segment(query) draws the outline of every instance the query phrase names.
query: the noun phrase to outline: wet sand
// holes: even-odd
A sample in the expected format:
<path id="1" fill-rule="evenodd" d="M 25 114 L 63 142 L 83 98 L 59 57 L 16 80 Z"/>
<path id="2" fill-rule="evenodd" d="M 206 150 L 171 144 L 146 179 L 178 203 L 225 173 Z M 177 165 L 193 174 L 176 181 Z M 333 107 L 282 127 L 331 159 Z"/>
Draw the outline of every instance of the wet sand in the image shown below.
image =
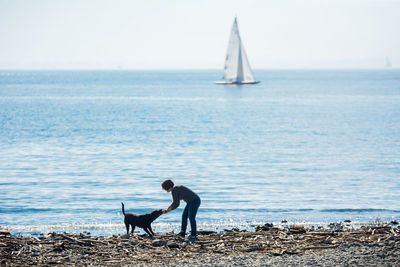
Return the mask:
<path id="1" fill-rule="evenodd" d="M 82 265 L 115 266 L 292 266 L 399 266 L 400 258 L 400 227 L 392 224 L 376 226 L 365 226 L 358 229 L 343 229 L 340 225 L 334 229 L 316 229 L 293 225 L 285 228 L 277 228 L 270 224 L 259 225 L 254 231 L 241 231 L 237 229 L 227 229 L 222 232 L 204 231 L 199 231 L 199 240 L 192 242 L 179 238 L 173 233 L 158 234 L 152 239 L 144 235 L 92 236 L 88 234 L 80 234 L 54 233 L 37 237 L 26 237 L 12 236 L 5 230 L 0 230 L 0 266 L 50 265 L 65 266 Z"/>

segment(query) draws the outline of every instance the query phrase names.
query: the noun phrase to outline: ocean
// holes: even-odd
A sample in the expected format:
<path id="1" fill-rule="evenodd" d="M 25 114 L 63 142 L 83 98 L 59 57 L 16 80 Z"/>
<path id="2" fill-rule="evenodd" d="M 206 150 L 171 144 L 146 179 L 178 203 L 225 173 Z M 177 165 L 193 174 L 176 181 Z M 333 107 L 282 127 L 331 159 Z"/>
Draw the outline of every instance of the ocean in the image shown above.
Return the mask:
<path id="1" fill-rule="evenodd" d="M 325 224 L 347 220 L 362 223 L 400 220 L 400 70 L 255 70 L 255 77 L 262 82 L 256 85 L 228 86 L 214 84 L 222 74 L 219 70 L 193 71 L 0 71 L 0 225 L 17 235 L 32 235 L 49 232 L 90 232 L 95 235 L 124 234 L 121 201 L 128 212 L 146 213 L 156 209 L 166 209 L 171 202 L 171 195 L 161 189 L 162 180 L 171 179 L 178 185 L 185 185 L 199 194 L 203 202 L 197 216 L 199 228 L 220 230 L 231 227 L 250 228 L 257 224 L 269 222 L 280 224 L 283 219 L 290 223 Z M 153 224 L 156 232 L 179 231 L 183 201 L 178 209 L 161 217 Z"/>

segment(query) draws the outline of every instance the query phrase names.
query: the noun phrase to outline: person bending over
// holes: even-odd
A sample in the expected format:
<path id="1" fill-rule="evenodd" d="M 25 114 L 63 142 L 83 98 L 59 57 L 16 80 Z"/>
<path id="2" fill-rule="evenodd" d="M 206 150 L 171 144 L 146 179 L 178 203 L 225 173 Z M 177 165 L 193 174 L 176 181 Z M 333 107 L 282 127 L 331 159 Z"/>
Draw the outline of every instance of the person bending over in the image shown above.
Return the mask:
<path id="1" fill-rule="evenodd" d="M 196 215 L 201 202 L 200 197 L 190 189 L 184 186 L 174 186 L 174 183 L 169 179 L 162 182 L 162 188 L 167 192 L 171 192 L 172 194 L 173 202 L 167 209 L 163 211 L 164 214 L 169 212 L 177 208 L 180 204 L 180 200 L 184 200 L 187 204 L 182 214 L 182 219 L 181 230 L 179 235 L 184 238 L 185 236 L 187 225 L 187 221 L 189 217 L 191 228 L 191 235 L 187 238 L 192 239 L 197 239 L 197 234 Z"/>

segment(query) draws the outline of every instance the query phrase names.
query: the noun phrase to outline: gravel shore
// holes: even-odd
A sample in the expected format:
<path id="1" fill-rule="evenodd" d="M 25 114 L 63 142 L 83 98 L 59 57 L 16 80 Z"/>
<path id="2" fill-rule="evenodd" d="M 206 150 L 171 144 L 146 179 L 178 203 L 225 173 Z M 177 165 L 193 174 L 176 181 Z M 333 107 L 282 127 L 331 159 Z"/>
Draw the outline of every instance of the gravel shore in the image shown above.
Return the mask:
<path id="1" fill-rule="evenodd" d="M 19 266 L 32 265 L 47 266 L 51 265 L 64 266 L 84 265 L 89 266 L 217 266 L 400 266 L 400 228 L 388 225 L 384 226 L 363 227 L 359 229 L 310 229 L 299 226 L 289 226 L 285 228 L 277 228 L 270 224 L 266 224 L 258 227 L 253 231 L 241 231 L 237 229 L 227 229 L 222 232 L 200 231 L 199 240 L 194 242 L 179 238 L 174 233 L 158 234 L 152 239 L 143 235 L 96 237 L 89 234 L 78 234 L 54 233 L 37 237 L 24 237 L 12 236 L 5 230 L 0 230 L 0 266 Z"/>
<path id="2" fill-rule="evenodd" d="M 386 245 L 366 245 L 351 244 L 347 245 L 342 245 L 335 249 L 329 249 L 321 251 L 311 251 L 298 255 L 286 255 L 276 256 L 266 255 L 262 253 L 251 253 L 243 255 L 233 255 L 214 257 L 208 257 L 208 256 L 184 259 L 184 260 L 159 264 L 158 266 L 211 266 L 221 267 L 226 266 L 285 266 L 391 266 L 399 266 L 400 258 L 400 245 L 384 244 Z"/>

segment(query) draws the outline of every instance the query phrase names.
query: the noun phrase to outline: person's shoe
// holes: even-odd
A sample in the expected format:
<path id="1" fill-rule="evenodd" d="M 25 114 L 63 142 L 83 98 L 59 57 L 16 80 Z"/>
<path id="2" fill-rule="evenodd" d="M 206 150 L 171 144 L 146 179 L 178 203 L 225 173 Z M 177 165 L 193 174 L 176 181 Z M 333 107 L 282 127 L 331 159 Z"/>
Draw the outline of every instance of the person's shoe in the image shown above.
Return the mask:
<path id="1" fill-rule="evenodd" d="M 192 241 L 198 240 L 197 236 L 195 235 L 190 235 L 189 234 L 188 239 Z"/>
<path id="2" fill-rule="evenodd" d="M 180 232 L 176 235 L 181 238 L 185 238 L 185 232 L 181 232 L 183 231 Z"/>

